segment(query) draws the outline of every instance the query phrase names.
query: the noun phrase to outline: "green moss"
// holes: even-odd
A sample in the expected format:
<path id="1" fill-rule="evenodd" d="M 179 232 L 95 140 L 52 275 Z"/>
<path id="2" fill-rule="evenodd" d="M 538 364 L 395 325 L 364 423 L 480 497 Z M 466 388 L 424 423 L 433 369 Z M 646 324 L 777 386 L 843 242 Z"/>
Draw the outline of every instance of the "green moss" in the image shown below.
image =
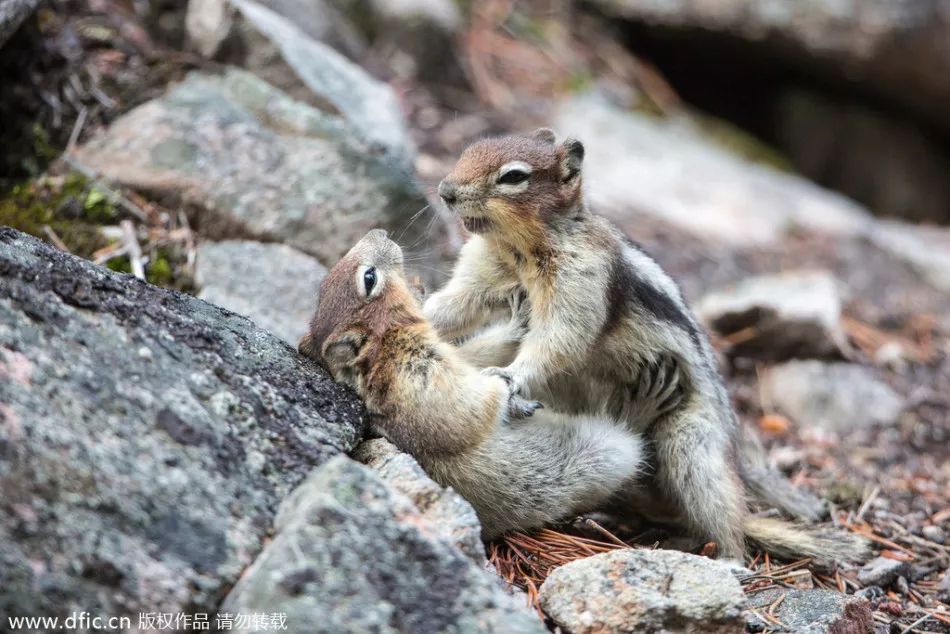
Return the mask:
<path id="1" fill-rule="evenodd" d="M 131 264 L 128 258 L 124 257 L 118 257 L 109 260 L 105 263 L 106 267 L 115 272 L 127 274 L 132 274 Z"/>
<path id="2" fill-rule="evenodd" d="M 160 286 L 172 286 L 175 280 L 174 270 L 166 254 L 161 250 L 159 250 L 147 267 L 146 278 L 151 283 Z"/>
<path id="3" fill-rule="evenodd" d="M 55 233 L 72 253 L 88 258 L 97 250 L 108 244 L 99 229 L 100 225 L 116 223 L 118 215 L 116 204 L 107 194 L 91 186 L 82 175 L 72 173 L 62 177 L 40 177 L 16 185 L 4 194 L 0 194 L 0 225 L 7 225 L 45 240 L 50 241 L 49 231 Z"/>
<path id="4" fill-rule="evenodd" d="M 194 292 L 196 288 L 193 279 L 185 270 L 184 264 L 186 260 L 185 254 L 175 249 L 162 247 L 148 253 L 148 262 L 145 267 L 145 273 L 146 281 L 154 285 L 168 288 L 172 288 L 186 292 Z M 131 263 L 127 257 L 121 255 L 106 262 L 106 266 L 111 270 L 121 273 L 132 274 Z"/>

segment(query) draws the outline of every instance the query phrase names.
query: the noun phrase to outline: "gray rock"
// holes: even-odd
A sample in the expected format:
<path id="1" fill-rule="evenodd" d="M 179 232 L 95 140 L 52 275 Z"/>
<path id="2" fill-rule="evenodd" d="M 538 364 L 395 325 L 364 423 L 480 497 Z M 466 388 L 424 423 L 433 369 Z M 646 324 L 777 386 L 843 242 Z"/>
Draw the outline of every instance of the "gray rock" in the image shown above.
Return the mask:
<path id="1" fill-rule="evenodd" d="M 711 31 L 755 44 L 748 52 L 766 51 L 808 72 L 829 75 L 858 84 L 897 103 L 914 108 L 940 126 L 947 126 L 945 114 L 950 103 L 950 1 L 910 2 L 887 0 L 840 1 L 836 0 L 716 0 L 595 0 L 593 4 L 610 15 L 674 29 Z"/>
<path id="2" fill-rule="evenodd" d="M 206 57 L 224 56 L 225 60 L 235 54 L 241 54 L 260 60 L 262 51 L 247 51 L 248 46 L 266 46 L 263 41 L 254 37 L 252 33 L 253 27 L 245 23 L 230 0 L 189 0 L 186 15 L 186 31 L 191 47 Z M 260 4 L 292 21 L 307 37 L 324 43 L 342 52 L 352 59 L 361 56 L 365 51 L 367 44 L 359 33 L 335 7 L 321 0 L 263 0 Z"/>
<path id="3" fill-rule="evenodd" d="M 944 227 L 926 226 L 919 226 L 897 221 L 882 221 L 877 223 L 870 235 L 871 241 L 880 248 L 899 258 L 923 275 L 932 286 L 950 294 L 950 229 Z"/>
<path id="4" fill-rule="evenodd" d="M 945 603 L 950 603 L 950 569 L 943 574 L 937 589 L 937 599 Z"/>
<path id="5" fill-rule="evenodd" d="M 925 525 L 921 530 L 923 537 L 931 541 L 941 544 L 946 543 L 947 537 L 946 531 L 939 526 L 935 525 Z"/>
<path id="6" fill-rule="evenodd" d="M 454 544 L 481 567 L 487 567 L 488 563 L 481 537 L 481 527 L 473 507 L 454 491 L 444 488 L 429 478 L 425 472 L 412 456 L 400 451 L 390 442 L 381 438 L 363 441 L 354 452 L 354 458 L 375 470 L 391 488 L 410 499 L 421 514 L 431 531 Z"/>
<path id="7" fill-rule="evenodd" d="M 39 0 L 0 0 L 0 47 L 2 47 L 13 33 L 17 30 L 24 20 L 34 12 L 39 4 Z"/>
<path id="8" fill-rule="evenodd" d="M 185 20 L 185 28 L 190 46 L 200 54 L 209 58 L 214 56 L 231 33 L 234 23 L 234 9 L 227 0 L 189 0 L 186 11 Z"/>
<path id="9" fill-rule="evenodd" d="M 729 565 L 711 559 L 669 550 L 620 549 L 575 561 L 558 568 L 546 579 L 539 591 L 540 602 L 545 613 L 564 629 L 575 634 L 635 632 L 735 632 L 741 630 L 744 594 Z"/>
<path id="10" fill-rule="evenodd" d="M 702 237 L 734 247 L 778 242 L 789 228 L 797 226 L 835 235 L 860 235 L 868 230 L 872 217 L 854 203 L 802 179 L 751 162 L 725 150 L 700 133 L 689 120 L 677 118 L 660 119 L 616 108 L 597 95 L 584 95 L 561 102 L 553 116 L 559 132 L 577 137 L 586 143 L 585 176 L 589 199 L 596 210 L 621 224 L 634 223 L 638 214 L 650 214 Z"/>
<path id="11" fill-rule="evenodd" d="M 826 271 L 797 271 L 746 279 L 732 288 L 712 291 L 702 298 L 696 308 L 700 317 L 716 331 L 725 336 L 748 329 L 749 335 L 736 341 L 728 350 L 731 355 L 770 360 L 786 360 L 792 358 L 814 358 L 839 357 L 847 347 L 847 339 L 840 325 L 841 303 L 834 277 Z"/>
<path id="12" fill-rule="evenodd" d="M 867 600 L 836 592 L 816 589 L 771 589 L 749 595 L 749 611 L 746 618 L 749 623 L 773 632 L 793 632 L 797 634 L 863 634 L 872 632 L 872 614 Z M 758 615 L 767 611 L 772 619 L 766 620 Z M 769 607 L 781 600 L 774 610 L 769 611 Z"/>
<path id="13" fill-rule="evenodd" d="M 413 506 L 409 499 L 390 489 L 374 471 L 342 456 L 315 470 L 281 506 L 275 525 L 276 535 L 230 594 L 221 609 L 231 613 L 286 613 L 287 631 L 304 633 L 325 632 L 545 632 L 542 622 L 520 602 L 508 595 L 494 577 L 466 556 Z"/>
<path id="14" fill-rule="evenodd" d="M 812 425 L 831 432 L 845 433 L 857 427 L 894 424 L 903 409 L 904 399 L 885 383 L 878 379 L 870 369 L 860 365 L 844 363 L 825 363 L 817 361 L 793 361 L 770 368 L 763 374 L 760 386 L 764 406 L 775 408 L 801 424 Z"/>
<path id="15" fill-rule="evenodd" d="M 399 103 L 390 87 L 372 78 L 361 68 L 327 45 L 311 38 L 294 23 L 293 18 L 286 18 L 273 10 L 252 0 L 230 0 L 248 22 L 278 48 L 287 64 L 310 91 L 333 106 L 345 119 L 352 132 L 365 141 L 377 152 L 383 152 L 390 160 L 399 164 L 408 172 L 414 160 L 414 151 Z"/>
<path id="16" fill-rule="evenodd" d="M 904 575 L 910 570 L 910 566 L 909 562 L 900 561 L 883 557 L 878 557 L 864 564 L 859 570 L 857 575 L 859 583 L 866 586 L 874 585 L 883 587 L 887 587 L 900 576 Z"/>
<path id="17" fill-rule="evenodd" d="M 354 447 L 362 431 L 363 408 L 350 392 L 330 380 L 319 367 L 249 321 L 190 296 L 158 288 L 63 253 L 9 228 L 0 229 L 0 497 L 0 615 L 62 615 L 69 607 L 117 617 L 158 610 L 214 613 L 220 600 L 261 549 L 278 504 L 317 465 Z"/>
<path id="18" fill-rule="evenodd" d="M 334 4 L 359 27 L 378 53 L 399 76 L 438 82 L 443 85 L 465 80 L 455 52 L 455 38 L 463 27 L 463 17 L 458 5 L 452 0 L 332 0 Z"/>
<path id="19" fill-rule="evenodd" d="M 306 332 L 309 321 L 315 309 L 320 284 L 327 271 L 318 261 L 289 246 L 245 241 L 204 242 L 198 246 L 196 266 L 196 280 L 201 288 L 199 298 L 245 316 L 260 326 L 294 346 Z"/>
<path id="20" fill-rule="evenodd" d="M 385 156 L 373 152 L 350 134 L 348 123 L 336 116 L 295 101 L 247 72 L 231 70 L 221 76 L 193 73 L 166 95 L 132 110 L 78 151 L 77 160 L 111 180 L 158 195 L 178 198 L 193 210 L 202 236 L 214 239 L 239 237 L 284 242 L 327 263 L 335 263 L 358 239 L 375 226 L 390 229 L 408 245 L 438 241 L 438 225 L 431 235 L 426 232 L 427 218 L 406 226 L 413 215 L 427 205 L 413 178 Z M 439 250 L 426 243 L 426 252 L 416 252 L 425 274 L 441 260 Z"/>

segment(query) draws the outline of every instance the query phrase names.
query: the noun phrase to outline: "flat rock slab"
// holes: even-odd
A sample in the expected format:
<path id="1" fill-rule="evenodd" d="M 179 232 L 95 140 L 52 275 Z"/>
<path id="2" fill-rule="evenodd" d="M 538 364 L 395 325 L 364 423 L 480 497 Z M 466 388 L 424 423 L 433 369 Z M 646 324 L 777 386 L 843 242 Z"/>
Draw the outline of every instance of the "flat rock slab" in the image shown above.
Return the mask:
<path id="1" fill-rule="evenodd" d="M 665 550 L 621 549 L 578 560 L 557 568 L 544 582 L 539 593 L 541 607 L 558 625 L 575 634 L 653 632 L 696 632 L 727 633 L 742 631 L 744 594 L 729 564 L 677 551 Z"/>
<path id="2" fill-rule="evenodd" d="M 278 505 L 316 465 L 353 448 L 362 432 L 364 411 L 355 397 L 283 342 L 236 315 L 189 296 L 158 288 L 62 253 L 23 233 L 0 228 L 0 492 L 0 614 L 64 616 L 70 607 L 110 616 L 131 616 L 137 624 L 139 612 L 215 612 L 223 596 L 262 547 Z"/>
<path id="3" fill-rule="evenodd" d="M 405 497 L 386 485 L 383 479 L 371 469 L 342 456 L 317 469 L 281 506 L 275 527 L 276 536 L 230 594 L 221 609 L 230 613 L 284 613 L 288 632 L 304 634 L 350 632 L 545 633 L 543 623 L 517 599 L 506 592 L 499 579 L 470 559 Z"/>
<path id="4" fill-rule="evenodd" d="M 847 346 L 846 337 L 840 324 L 841 302 L 834 277 L 828 271 L 795 271 L 781 274 L 749 278 L 730 288 L 711 291 L 699 301 L 697 312 L 702 319 L 721 335 L 736 337 L 729 349 L 729 355 L 781 362 L 793 358 L 839 358 Z"/>
<path id="5" fill-rule="evenodd" d="M 106 131 L 78 150 L 77 159 L 87 167 L 122 185 L 149 191 L 153 196 L 180 199 L 191 209 L 200 235 L 210 239 L 247 238 L 286 243 L 331 265 L 371 228 L 390 229 L 408 245 L 426 242 L 429 217 L 409 225 L 410 218 L 428 204 L 409 171 L 386 154 L 372 151 L 343 118 L 298 102 L 249 73 L 231 69 L 221 76 L 193 73 L 164 96 L 149 102 L 120 117 Z M 426 244 L 422 265 L 433 265 L 440 257 Z"/>
<path id="6" fill-rule="evenodd" d="M 798 226 L 836 235 L 853 235 L 865 233 L 872 221 L 867 212 L 844 197 L 825 190 L 805 180 L 758 165 L 734 155 L 702 136 L 692 125 L 677 119 L 660 119 L 620 109 L 594 93 L 568 99 L 557 107 L 553 118 L 558 131 L 580 138 L 586 145 L 584 176 L 589 199 L 595 210 L 623 225 L 635 221 L 638 214 L 649 214 L 713 242 L 730 246 L 775 243 L 792 227 Z"/>
<path id="7" fill-rule="evenodd" d="M 873 621 L 869 605 L 866 600 L 836 592 L 816 589 L 807 590 L 795 589 L 791 590 L 775 589 L 750 594 L 747 621 L 759 631 L 764 628 L 773 632 L 793 632 L 797 634 L 871 634 Z M 767 621 L 761 615 L 764 611 L 770 617 Z"/>
<path id="8" fill-rule="evenodd" d="M 816 361 L 792 361 L 768 369 L 761 378 L 761 389 L 763 402 L 785 414 L 800 424 L 812 425 L 830 432 L 845 433 L 856 428 L 894 424 L 904 407 L 904 399 L 866 367 L 847 363 L 827 363 Z"/>
<path id="9" fill-rule="evenodd" d="M 294 346 L 306 332 L 308 324 L 316 308 L 320 284 L 328 270 L 313 258 L 287 245 L 261 243 L 250 241 L 203 242 L 197 249 L 196 281 L 201 288 L 199 298 L 245 316 L 261 327 Z"/>

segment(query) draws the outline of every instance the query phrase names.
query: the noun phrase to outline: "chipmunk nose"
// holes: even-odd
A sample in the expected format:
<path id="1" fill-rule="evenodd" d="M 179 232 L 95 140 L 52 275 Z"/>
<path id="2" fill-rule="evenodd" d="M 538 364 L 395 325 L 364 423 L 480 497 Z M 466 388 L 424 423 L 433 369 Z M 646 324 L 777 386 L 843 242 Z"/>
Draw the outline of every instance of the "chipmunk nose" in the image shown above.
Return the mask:
<path id="1" fill-rule="evenodd" d="M 457 191 L 458 187 L 457 184 L 449 180 L 442 180 L 439 185 L 438 190 L 439 195 L 446 203 L 451 205 L 457 201 Z"/>

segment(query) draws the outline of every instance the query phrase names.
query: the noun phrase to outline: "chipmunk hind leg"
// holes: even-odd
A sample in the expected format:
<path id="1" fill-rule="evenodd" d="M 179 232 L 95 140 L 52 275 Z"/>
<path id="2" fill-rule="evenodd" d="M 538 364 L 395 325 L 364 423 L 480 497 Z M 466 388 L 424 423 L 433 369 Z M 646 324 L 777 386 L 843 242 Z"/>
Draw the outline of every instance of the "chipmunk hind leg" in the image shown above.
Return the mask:
<path id="1" fill-rule="evenodd" d="M 485 449 L 483 457 L 473 461 L 474 469 L 461 485 L 472 488 L 472 501 L 483 522 L 483 531 L 487 540 L 510 530 L 526 530 L 573 518 L 577 515 L 602 507 L 623 489 L 633 485 L 643 470 L 644 447 L 640 435 L 630 432 L 623 425 L 600 417 L 584 416 L 573 417 L 542 410 L 531 423 L 518 423 L 502 427 Z M 506 477 L 485 478 L 487 469 Z"/>
<path id="2" fill-rule="evenodd" d="M 656 426 L 653 436 L 658 481 L 674 504 L 680 508 L 689 530 L 699 537 L 715 541 L 721 558 L 740 559 L 744 552 L 744 535 L 743 522 L 747 513 L 742 484 L 729 445 L 731 441 L 720 429 L 708 422 L 702 410 L 687 410 L 678 412 Z"/>

